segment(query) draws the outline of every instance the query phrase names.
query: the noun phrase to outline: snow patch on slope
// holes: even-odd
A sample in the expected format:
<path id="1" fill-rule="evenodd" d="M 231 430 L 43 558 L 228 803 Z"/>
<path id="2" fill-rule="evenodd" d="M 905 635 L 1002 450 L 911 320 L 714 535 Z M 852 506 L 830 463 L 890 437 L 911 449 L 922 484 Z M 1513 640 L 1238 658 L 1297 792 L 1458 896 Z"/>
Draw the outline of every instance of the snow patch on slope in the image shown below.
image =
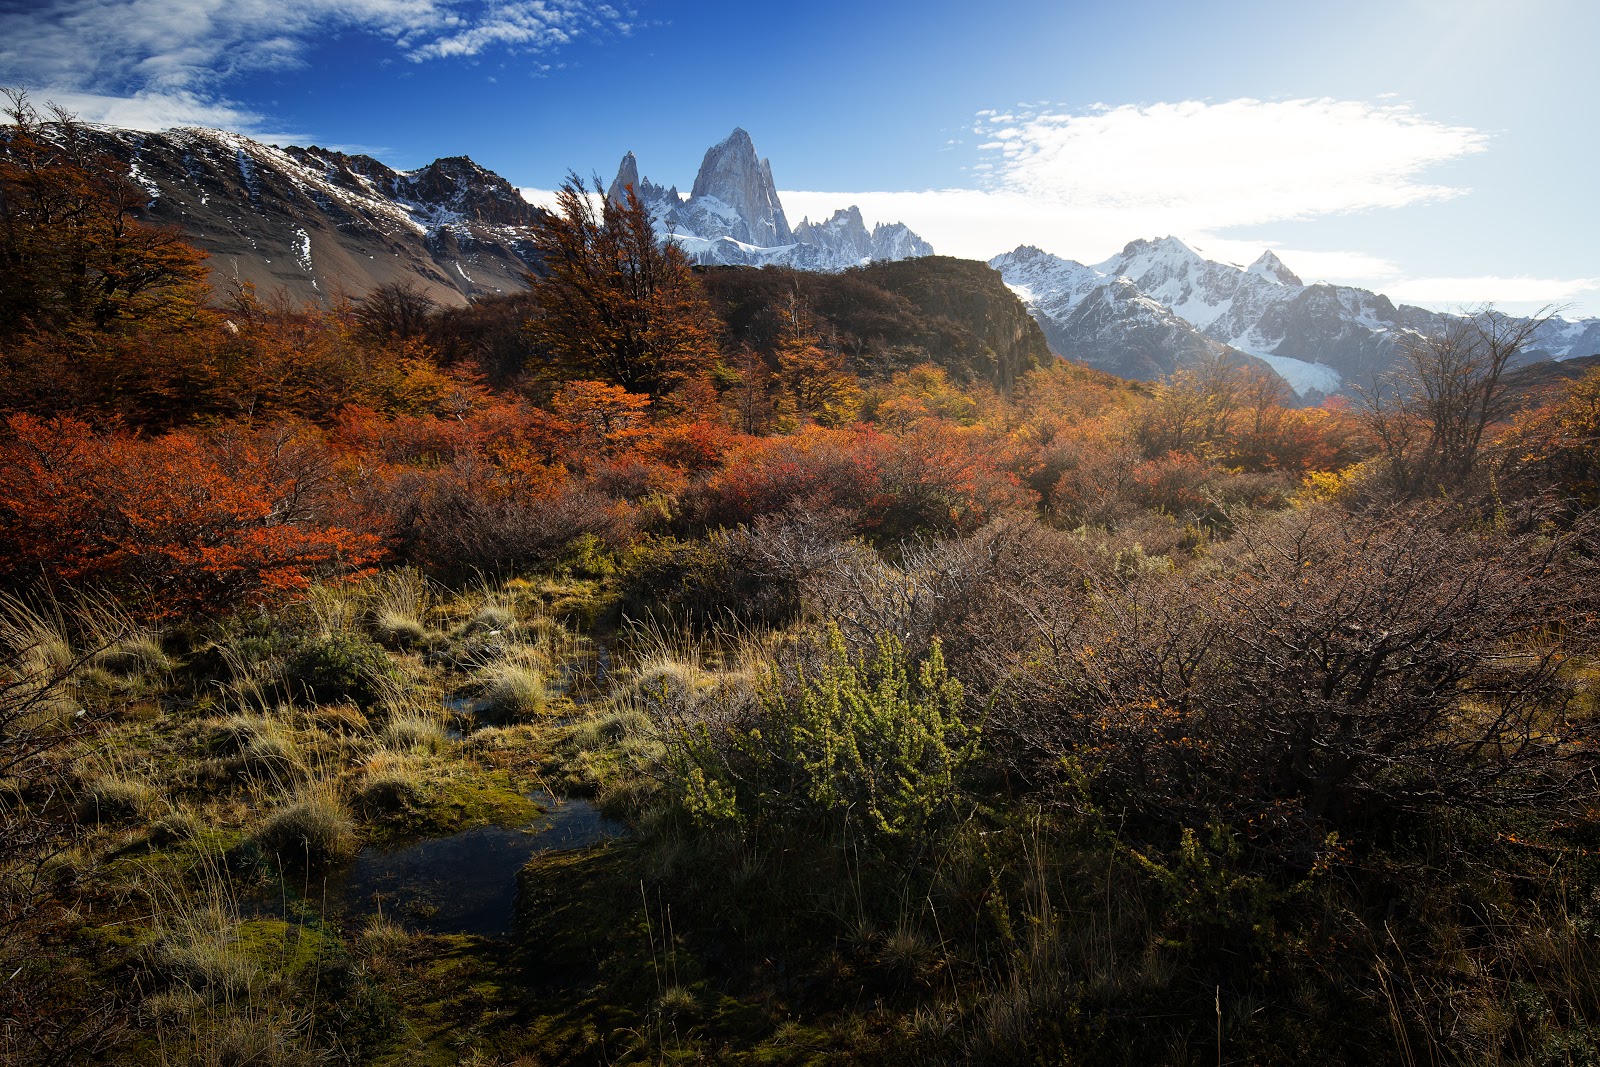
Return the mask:
<path id="1" fill-rule="evenodd" d="M 1342 377 L 1335 369 L 1320 363 L 1309 362 L 1290 357 L 1257 352 L 1246 353 L 1266 362 L 1299 396 L 1304 397 L 1313 391 L 1331 395 L 1342 387 Z"/>

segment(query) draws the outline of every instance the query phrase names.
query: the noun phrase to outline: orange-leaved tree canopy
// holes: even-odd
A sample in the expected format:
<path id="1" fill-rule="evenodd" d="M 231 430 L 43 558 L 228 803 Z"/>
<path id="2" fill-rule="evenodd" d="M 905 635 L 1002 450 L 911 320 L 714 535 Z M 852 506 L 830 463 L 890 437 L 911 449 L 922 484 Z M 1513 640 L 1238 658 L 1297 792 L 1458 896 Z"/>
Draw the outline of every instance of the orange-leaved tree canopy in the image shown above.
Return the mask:
<path id="1" fill-rule="evenodd" d="M 621 199 L 604 198 L 596 179 L 592 196 L 577 174 L 570 174 L 557 193 L 555 209 L 534 226 L 534 242 L 544 273 L 531 277 L 537 314 L 526 326 L 531 339 L 546 351 L 563 376 L 584 379 L 605 378 L 629 392 L 660 395 L 710 369 L 717 360 L 720 325 L 684 255 L 676 245 L 658 243 L 648 211 L 629 188 Z"/>
<path id="2" fill-rule="evenodd" d="M 76 328 L 111 329 L 127 322 L 195 314 L 205 296 L 203 255 L 175 232 L 143 224 L 135 216 L 148 197 L 130 184 L 124 168 L 95 148 L 86 131 L 65 111 L 54 107 L 45 121 L 20 91 L 8 91 L 10 124 L 0 128 L 0 336 L 28 329 L 70 330 Z"/>
<path id="3" fill-rule="evenodd" d="M 129 604 L 150 615 L 213 611 L 298 590 L 312 581 L 361 567 L 378 556 L 377 537 L 345 528 L 328 515 L 333 460 L 317 431 L 303 423 L 285 422 L 253 430 L 222 431 L 208 436 L 182 430 L 147 439 L 123 433 L 97 433 L 80 420 L 17 414 L 7 419 L 0 440 L 0 467 L 9 473 L 0 483 L 0 582 L 17 587 L 42 578 L 59 585 L 110 588 Z"/>

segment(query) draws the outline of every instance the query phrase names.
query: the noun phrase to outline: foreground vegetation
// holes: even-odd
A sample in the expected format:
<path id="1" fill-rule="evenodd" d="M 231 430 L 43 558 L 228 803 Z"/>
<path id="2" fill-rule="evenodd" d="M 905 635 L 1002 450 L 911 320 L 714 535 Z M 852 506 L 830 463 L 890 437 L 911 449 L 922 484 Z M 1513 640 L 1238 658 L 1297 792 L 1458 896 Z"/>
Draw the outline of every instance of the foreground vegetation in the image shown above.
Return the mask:
<path id="1" fill-rule="evenodd" d="M 541 236 L 551 269 L 526 296 L 443 311 L 396 287 L 351 306 L 288 308 L 243 292 L 213 309 L 182 246 L 140 229 L 114 178 L 71 156 L 71 122 L 44 123 L 19 103 L 0 174 L 6 194 L 0 579 L 0 1045 L 15 1063 L 1285 1063 L 1583 1063 L 1600 1061 L 1600 808 L 1596 808 L 1595 496 L 1600 377 L 1521 397 L 1510 386 L 1519 339 L 1490 311 L 1412 348 L 1367 404 L 1298 407 L 1276 378 L 1222 360 L 1146 386 L 996 348 L 981 277 L 948 261 L 812 282 L 769 271 L 698 276 L 648 239 L 636 203 L 593 206 L 576 187 Z M 393 896 L 352 893 L 362 862 L 465 833 L 542 828 L 566 805 L 606 812 L 609 829 L 532 851 L 503 937 L 443 920 L 473 875 L 465 863 Z M 923 299 L 952 316 L 914 319 Z"/>

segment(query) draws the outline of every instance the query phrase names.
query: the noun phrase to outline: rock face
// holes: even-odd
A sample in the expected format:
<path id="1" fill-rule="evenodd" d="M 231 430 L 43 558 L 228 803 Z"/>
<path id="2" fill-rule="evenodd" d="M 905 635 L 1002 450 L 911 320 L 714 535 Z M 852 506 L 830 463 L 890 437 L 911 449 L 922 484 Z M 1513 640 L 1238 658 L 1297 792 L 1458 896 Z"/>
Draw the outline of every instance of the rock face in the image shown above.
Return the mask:
<path id="1" fill-rule="evenodd" d="M 890 261 L 934 255 L 932 247 L 901 223 L 879 224 L 868 232 L 858 207 L 853 206 L 838 210 L 831 218 L 817 225 L 804 218 L 794 231 L 794 240 L 800 245 L 815 249 L 830 262 L 857 265 L 875 261 Z"/>
<path id="2" fill-rule="evenodd" d="M 868 232 L 857 207 L 844 208 L 818 225 L 806 220 L 791 229 L 774 184 L 770 162 L 758 157 L 748 132 L 736 128 L 728 138 L 707 151 L 687 200 L 674 187 L 664 188 L 641 177 L 633 152 L 625 154 L 607 195 L 619 201 L 628 186 L 649 210 L 660 238 L 674 240 L 694 262 L 707 265 L 787 266 L 807 270 L 836 271 L 874 261 L 903 259 L 934 254 L 930 245 L 900 223 L 879 224 Z"/>
<path id="3" fill-rule="evenodd" d="M 792 244 L 792 235 L 774 184 L 769 160 L 758 158 L 748 133 L 737 127 L 727 139 L 707 150 L 691 191 L 691 203 L 703 214 L 728 221 L 730 228 L 725 235 L 747 244 L 768 247 Z"/>
<path id="4" fill-rule="evenodd" d="M 210 255 L 208 265 L 218 288 L 248 282 L 265 295 L 281 292 L 293 301 L 324 301 L 341 295 L 358 296 L 383 283 L 411 282 L 442 304 L 461 304 L 472 295 L 522 290 L 533 257 L 528 228 L 540 215 L 508 182 L 463 156 L 444 158 L 414 171 L 397 171 L 372 158 L 319 148 L 275 148 L 240 135 L 207 129 L 176 129 L 157 134 L 103 128 L 92 132 L 101 150 L 127 167 L 131 179 L 149 194 L 145 220 L 176 226 Z"/>
<path id="5" fill-rule="evenodd" d="M 1127 378 L 1154 379 L 1212 352 L 1231 351 L 1261 360 L 1282 376 L 1303 398 L 1312 399 L 1367 381 L 1393 364 L 1398 346 L 1405 338 L 1440 331 L 1452 316 L 1396 303 L 1379 294 L 1353 287 L 1305 283 L 1269 250 L 1247 268 L 1207 259 L 1175 237 L 1134 241 L 1101 264 L 1085 265 L 1024 246 L 989 261 L 1031 308 L 1055 351 Z M 1541 327 L 1525 360 L 1569 358 L 1600 352 L 1600 318 L 1573 322 L 1554 318 Z"/>

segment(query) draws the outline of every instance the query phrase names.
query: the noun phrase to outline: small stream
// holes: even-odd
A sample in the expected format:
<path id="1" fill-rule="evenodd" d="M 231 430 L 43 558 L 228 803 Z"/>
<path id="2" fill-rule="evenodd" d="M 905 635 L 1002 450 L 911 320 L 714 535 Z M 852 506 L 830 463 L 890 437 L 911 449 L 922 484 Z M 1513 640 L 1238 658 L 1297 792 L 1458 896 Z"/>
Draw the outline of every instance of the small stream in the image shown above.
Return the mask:
<path id="1" fill-rule="evenodd" d="M 530 797 L 547 811 L 529 831 L 487 825 L 393 849 L 363 848 L 338 886 L 329 886 L 349 918 L 382 915 L 423 932 L 505 938 L 511 934 L 515 915 L 518 871 L 535 855 L 544 851 L 584 848 L 626 832 L 621 823 L 603 816 L 592 803 L 581 799 L 558 800 L 542 790 Z"/>

